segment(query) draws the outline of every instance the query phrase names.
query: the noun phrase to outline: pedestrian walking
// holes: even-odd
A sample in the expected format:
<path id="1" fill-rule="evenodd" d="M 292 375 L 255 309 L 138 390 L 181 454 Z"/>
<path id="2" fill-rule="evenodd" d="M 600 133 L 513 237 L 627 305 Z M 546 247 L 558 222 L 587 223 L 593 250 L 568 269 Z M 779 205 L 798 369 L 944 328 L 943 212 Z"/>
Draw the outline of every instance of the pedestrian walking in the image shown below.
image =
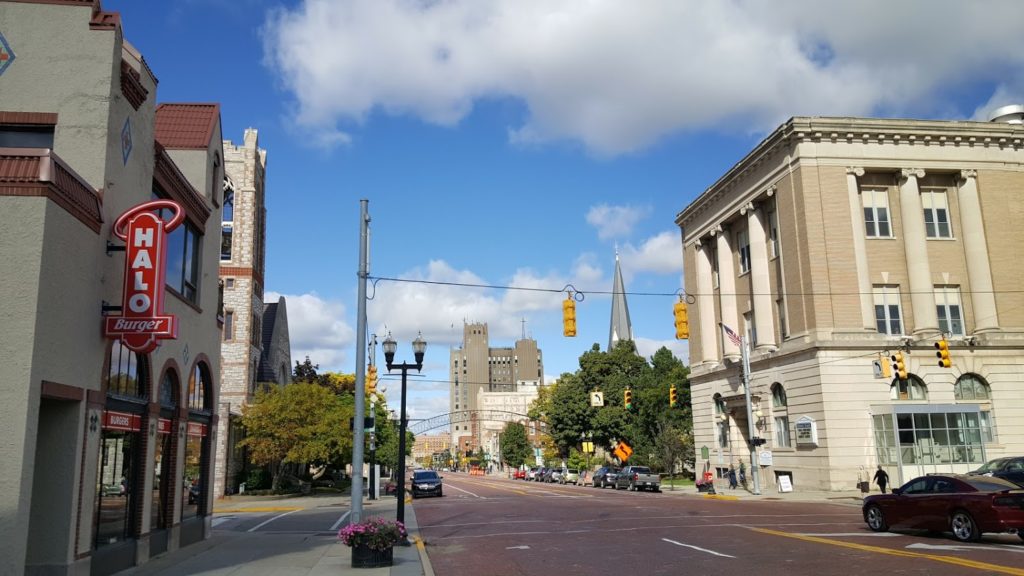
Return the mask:
<path id="1" fill-rule="evenodd" d="M 747 484 L 746 475 L 746 467 L 745 462 L 741 461 L 739 467 L 739 482 L 745 489 Z"/>
<path id="2" fill-rule="evenodd" d="M 738 486 L 737 482 L 736 469 L 731 463 L 728 470 L 728 476 L 730 489 L 734 489 Z"/>
<path id="3" fill-rule="evenodd" d="M 886 493 L 886 488 L 889 482 L 889 478 L 887 473 L 883 469 L 881 465 L 879 465 L 873 479 L 878 486 L 883 494 Z"/>

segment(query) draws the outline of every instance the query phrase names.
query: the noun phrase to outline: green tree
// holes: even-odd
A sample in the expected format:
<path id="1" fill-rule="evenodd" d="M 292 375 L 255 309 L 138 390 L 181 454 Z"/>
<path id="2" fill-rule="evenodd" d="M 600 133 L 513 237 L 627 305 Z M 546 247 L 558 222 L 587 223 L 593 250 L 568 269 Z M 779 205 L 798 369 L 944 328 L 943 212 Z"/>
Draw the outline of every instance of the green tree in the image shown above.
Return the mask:
<path id="1" fill-rule="evenodd" d="M 248 448 L 251 459 L 255 464 L 270 466 L 272 471 L 272 489 L 279 490 L 286 464 L 324 464 L 342 459 L 352 451 L 352 434 L 347 425 L 354 412 L 354 404 L 324 387 L 310 382 L 297 382 L 285 386 L 271 385 L 258 391 L 253 403 L 243 407 L 242 424 L 245 430 L 245 437 L 239 445 Z"/>
<path id="2" fill-rule="evenodd" d="M 678 464 L 693 460 L 694 448 L 692 436 L 669 423 L 663 423 L 659 434 L 656 440 L 657 456 L 661 468 L 670 473 L 670 478 L 674 479 L 675 474 Z"/>
<path id="3" fill-rule="evenodd" d="M 528 440 L 525 427 L 521 423 L 515 422 L 508 422 L 499 437 L 502 461 L 514 468 L 518 468 L 528 461 L 532 457 L 533 452 Z"/>

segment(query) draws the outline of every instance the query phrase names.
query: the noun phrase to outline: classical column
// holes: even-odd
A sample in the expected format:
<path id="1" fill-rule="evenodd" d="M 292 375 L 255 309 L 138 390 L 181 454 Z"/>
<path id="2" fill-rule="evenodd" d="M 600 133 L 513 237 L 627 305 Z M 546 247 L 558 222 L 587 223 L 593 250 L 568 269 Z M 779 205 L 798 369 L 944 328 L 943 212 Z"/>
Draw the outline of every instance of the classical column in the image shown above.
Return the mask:
<path id="1" fill-rule="evenodd" d="M 769 277 L 768 256 L 766 234 L 766 215 L 762 206 L 755 206 L 751 202 L 743 210 L 747 215 L 750 256 L 751 276 L 751 289 L 753 296 L 753 317 L 756 336 L 756 351 L 771 351 L 776 349 L 772 297 Z"/>
<path id="2" fill-rule="evenodd" d="M 849 201 L 853 236 L 853 246 L 858 288 L 860 295 L 860 302 L 862 317 L 862 326 L 865 330 L 876 331 L 873 305 L 873 292 L 870 280 L 866 250 L 865 227 L 865 218 L 857 178 L 864 175 L 864 169 L 860 167 L 850 167 L 846 168 Z"/>
<path id="3" fill-rule="evenodd" d="M 924 169 L 901 169 L 900 195 L 903 241 L 908 273 L 914 324 L 913 335 L 939 332 L 934 292 L 928 258 L 927 243 L 923 209 L 918 186 L 918 179 L 924 176 Z"/>
<path id="4" fill-rule="evenodd" d="M 716 234 L 719 280 L 719 286 L 721 321 L 738 335 L 742 334 L 743 327 L 739 325 L 738 320 L 736 301 L 737 299 L 735 283 L 736 279 L 732 249 L 732 245 L 728 228 L 719 225 Z M 723 335 L 723 356 L 732 359 L 738 358 L 740 354 L 739 346 Z"/>
<path id="5" fill-rule="evenodd" d="M 719 360 L 717 343 L 720 330 L 716 325 L 714 308 L 711 253 L 710 239 L 700 240 L 696 243 L 697 302 L 700 331 L 700 341 L 701 363 L 715 363 Z"/>
<path id="6" fill-rule="evenodd" d="M 964 248 L 970 285 L 970 296 L 974 312 L 975 332 L 998 330 L 999 326 L 983 220 L 978 196 L 975 170 L 962 170 L 960 175 L 961 179 L 958 188 L 958 196 Z"/>

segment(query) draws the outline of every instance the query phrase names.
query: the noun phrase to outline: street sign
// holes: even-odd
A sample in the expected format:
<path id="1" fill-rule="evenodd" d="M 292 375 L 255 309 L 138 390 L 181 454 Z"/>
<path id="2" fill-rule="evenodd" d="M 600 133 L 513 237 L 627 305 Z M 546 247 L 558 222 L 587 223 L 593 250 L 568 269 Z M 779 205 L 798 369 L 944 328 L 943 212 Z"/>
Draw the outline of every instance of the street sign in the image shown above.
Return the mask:
<path id="1" fill-rule="evenodd" d="M 709 449 L 706 445 L 701 447 L 701 459 L 707 461 L 705 460 L 709 460 Z"/>
<path id="2" fill-rule="evenodd" d="M 603 407 L 604 405 L 603 392 L 595 391 L 590 393 L 590 403 L 592 407 Z"/>
<path id="3" fill-rule="evenodd" d="M 633 452 L 633 450 L 627 443 L 623 441 L 619 441 L 616 446 L 614 450 L 614 455 L 622 462 L 626 462 Z"/>

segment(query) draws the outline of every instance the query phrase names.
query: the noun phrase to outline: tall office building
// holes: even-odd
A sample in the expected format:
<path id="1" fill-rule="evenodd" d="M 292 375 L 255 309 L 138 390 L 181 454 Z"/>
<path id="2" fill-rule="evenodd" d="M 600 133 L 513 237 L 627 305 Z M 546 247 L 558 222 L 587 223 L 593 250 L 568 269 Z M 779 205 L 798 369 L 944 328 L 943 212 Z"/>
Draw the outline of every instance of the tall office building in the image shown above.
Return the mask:
<path id="1" fill-rule="evenodd" d="M 474 450 L 487 443 L 483 437 L 484 426 L 477 424 L 475 420 L 458 421 L 460 414 L 486 409 L 481 402 L 482 395 L 496 393 L 513 395 L 532 392 L 536 396 L 536 390 L 543 382 L 543 367 L 542 352 L 533 338 L 527 338 L 525 333 L 510 347 L 490 347 L 487 323 L 465 323 L 462 347 L 450 351 L 450 410 L 453 419 L 451 438 L 464 451 L 468 445 Z M 489 403 L 491 410 L 495 410 L 493 403 Z M 516 414 L 509 410 L 510 416 Z"/>
<path id="2" fill-rule="evenodd" d="M 713 447 L 709 461 L 696 461 L 696 467 L 724 468 L 750 457 L 752 436 L 768 440 L 755 454 L 762 482 L 771 491 L 779 476 L 788 476 L 795 488 L 853 489 L 881 464 L 895 483 L 929 472 L 966 472 L 990 458 L 1024 452 L 1024 292 L 1024 277 L 1018 256 L 1022 243 L 1020 190 L 1024 190 L 1024 107 L 1011 107 L 1000 122 L 968 122 L 799 117 L 784 123 L 679 214 L 676 221 L 683 231 L 685 286 L 698 299 L 691 309 L 690 355 L 695 444 Z M 750 343 L 752 435 L 747 413 L 740 364 L 742 339 Z M 935 344 L 948 343 L 952 365 L 939 367 Z M 893 355 L 901 360 L 904 376 L 892 371 Z"/>

